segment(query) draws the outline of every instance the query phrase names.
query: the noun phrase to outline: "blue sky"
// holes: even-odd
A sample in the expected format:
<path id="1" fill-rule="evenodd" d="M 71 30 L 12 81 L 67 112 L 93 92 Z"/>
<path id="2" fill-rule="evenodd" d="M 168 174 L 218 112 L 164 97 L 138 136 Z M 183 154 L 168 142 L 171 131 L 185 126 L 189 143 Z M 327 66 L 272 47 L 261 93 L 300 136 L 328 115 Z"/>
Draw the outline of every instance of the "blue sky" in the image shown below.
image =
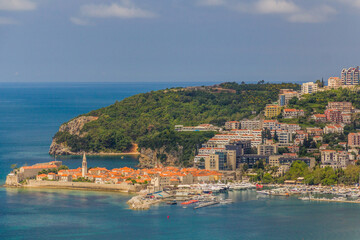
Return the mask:
<path id="1" fill-rule="evenodd" d="M 311 81 L 324 77 L 338 76 L 342 68 L 359 65 L 359 45 L 360 0 L 151 0 L 82 0 L 0 0 L 0 82 L 80 82 L 183 81 L 241 81 L 250 82 L 262 80 L 273 82 L 284 81 L 288 82 Z"/>

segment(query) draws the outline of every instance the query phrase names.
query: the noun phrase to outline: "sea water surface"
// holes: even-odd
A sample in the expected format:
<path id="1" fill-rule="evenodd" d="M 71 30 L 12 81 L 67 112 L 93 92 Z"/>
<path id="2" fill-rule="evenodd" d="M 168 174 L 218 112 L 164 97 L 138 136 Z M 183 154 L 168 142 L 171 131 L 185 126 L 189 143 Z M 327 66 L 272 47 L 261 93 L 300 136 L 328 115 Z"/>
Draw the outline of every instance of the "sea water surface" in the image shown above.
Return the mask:
<path id="1" fill-rule="evenodd" d="M 190 207 L 159 205 L 147 211 L 134 211 L 127 209 L 126 201 L 133 196 L 126 194 L 108 192 L 68 190 L 0 188 L 0 239 L 360 239 L 360 206 L 356 204 L 307 202 L 292 198 L 279 197 L 259 198 L 255 191 L 230 192 L 222 197 L 228 197 L 234 200 L 234 204 L 216 206 L 195 210 Z M 47 84 L 41 83 L 34 84 L 0 83 L 0 183 L 3 184 L 12 164 L 23 165 L 49 161 L 53 159 L 47 153 L 53 136 L 61 124 L 78 115 L 100 107 L 104 107 L 124 98 L 138 93 L 170 87 L 193 85 L 203 85 L 204 83 L 58 83 Z M 107 157 L 92 157 L 88 156 L 88 166 L 100 166 L 111 168 L 127 166 L 136 167 L 137 159 L 128 156 L 123 159 L 119 156 Z M 73 169 L 81 165 L 81 157 L 61 157 L 62 162 Z"/>

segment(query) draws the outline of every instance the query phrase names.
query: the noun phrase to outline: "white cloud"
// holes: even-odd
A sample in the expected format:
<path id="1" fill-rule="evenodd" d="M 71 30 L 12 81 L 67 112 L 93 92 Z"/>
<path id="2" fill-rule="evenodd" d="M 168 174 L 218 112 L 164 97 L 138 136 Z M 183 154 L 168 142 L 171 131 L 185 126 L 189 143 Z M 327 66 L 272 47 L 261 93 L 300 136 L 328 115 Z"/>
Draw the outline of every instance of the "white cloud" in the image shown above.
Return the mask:
<path id="1" fill-rule="evenodd" d="M 290 1 L 282 0 L 259 0 L 255 5 L 255 10 L 259 13 L 267 14 L 276 13 L 291 13 L 299 11 L 299 7 L 294 3 Z"/>
<path id="2" fill-rule="evenodd" d="M 261 15 L 270 14 L 276 14 L 287 21 L 295 23 L 315 23 L 324 22 L 328 20 L 330 15 L 336 14 L 336 10 L 331 7 L 326 5 L 318 6 L 311 6 L 306 8 L 296 4 L 294 0 L 255 0 L 247 1 L 243 0 L 239 1 L 231 0 L 198 0 L 198 3 L 204 3 L 197 5 L 206 6 L 218 6 L 233 11 L 250 14 L 257 14 Z M 335 0 L 338 1 L 345 1 L 358 2 L 360 7 L 360 0 Z M 297 3 L 301 3 L 299 0 Z"/>
<path id="3" fill-rule="evenodd" d="M 152 18 L 157 16 L 153 13 L 149 11 L 138 8 L 133 5 L 128 1 L 127 1 L 120 5 L 115 3 L 108 5 L 97 5 L 93 4 L 85 5 L 81 6 L 80 11 L 81 15 L 89 17 L 100 18 L 109 18 L 113 17 L 122 18 Z"/>
<path id="4" fill-rule="evenodd" d="M 308 11 L 302 11 L 298 13 L 289 16 L 288 19 L 290 22 L 307 23 L 315 23 L 324 22 L 328 20 L 329 16 L 333 15 L 337 13 L 335 9 L 326 5 L 319 7 L 317 7 Z"/>
<path id="5" fill-rule="evenodd" d="M 87 20 L 75 17 L 71 17 L 70 20 L 71 22 L 77 25 L 84 26 L 90 25 L 90 24 Z"/>
<path id="6" fill-rule="evenodd" d="M 18 24 L 18 22 L 10 18 L 2 17 L 0 17 L 0 25 L 9 25 Z"/>
<path id="7" fill-rule="evenodd" d="M 36 8 L 36 4 L 33 2 L 29 0 L 0 0 L 0 10 L 11 11 L 24 11 L 35 10 Z"/>

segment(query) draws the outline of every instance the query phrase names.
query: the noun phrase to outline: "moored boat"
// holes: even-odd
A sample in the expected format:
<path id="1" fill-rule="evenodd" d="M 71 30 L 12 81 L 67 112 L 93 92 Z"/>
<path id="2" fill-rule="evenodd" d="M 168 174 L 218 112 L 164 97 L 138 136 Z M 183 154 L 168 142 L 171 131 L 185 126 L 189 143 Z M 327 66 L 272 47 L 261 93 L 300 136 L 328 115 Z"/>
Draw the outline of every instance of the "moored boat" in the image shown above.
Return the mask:
<path id="1" fill-rule="evenodd" d="M 199 200 L 188 200 L 190 201 L 182 202 L 181 205 L 187 205 L 199 202 Z"/>

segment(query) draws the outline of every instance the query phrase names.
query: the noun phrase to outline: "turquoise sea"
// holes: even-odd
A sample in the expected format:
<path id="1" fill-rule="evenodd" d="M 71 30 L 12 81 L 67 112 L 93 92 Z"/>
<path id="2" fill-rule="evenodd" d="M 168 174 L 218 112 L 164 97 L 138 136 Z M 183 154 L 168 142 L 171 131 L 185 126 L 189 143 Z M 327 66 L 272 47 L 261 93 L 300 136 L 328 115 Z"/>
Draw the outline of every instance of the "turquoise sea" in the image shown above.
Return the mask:
<path id="1" fill-rule="evenodd" d="M 107 192 L 59 190 L 0 188 L 0 239 L 209 239 L 360 239 L 360 205 L 341 203 L 326 203 L 304 202 L 295 198 L 272 197 L 268 198 L 258 198 L 255 191 L 230 192 L 227 196 L 235 200 L 234 204 L 210 207 L 197 210 L 176 206 L 158 205 L 147 211 L 132 211 L 127 208 L 126 202 L 132 195 Z M 11 164 L 15 163 L 19 165 L 50 161 L 51 157 L 47 153 L 52 137 L 62 123 L 78 115 L 113 103 L 126 97 L 142 92 L 176 86 L 201 85 L 205 83 L 58 83 L 38 83 L 34 84 L 14 83 L 0 83 L 0 183 L 3 184 Z M 126 166 L 135 167 L 138 161 L 131 157 L 88 157 L 89 166 L 103 166 L 109 168 Z M 80 166 L 81 161 L 80 157 L 64 157 L 60 159 L 67 165 L 74 168 Z"/>

